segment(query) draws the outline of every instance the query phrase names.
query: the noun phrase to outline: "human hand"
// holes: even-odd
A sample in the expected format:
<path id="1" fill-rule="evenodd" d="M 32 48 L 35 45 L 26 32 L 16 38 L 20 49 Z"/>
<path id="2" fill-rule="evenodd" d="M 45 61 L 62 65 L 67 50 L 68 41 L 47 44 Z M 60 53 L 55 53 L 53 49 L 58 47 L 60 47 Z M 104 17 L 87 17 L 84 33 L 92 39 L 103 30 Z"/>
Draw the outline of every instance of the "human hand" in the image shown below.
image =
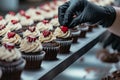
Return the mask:
<path id="1" fill-rule="evenodd" d="M 114 21 L 116 17 L 116 13 L 114 8 L 110 6 L 106 6 L 104 7 L 96 5 L 91 3 L 86 0 L 69 0 L 71 1 L 67 2 L 61 6 L 59 8 L 58 15 L 60 24 L 63 25 L 68 26 L 69 28 L 77 26 L 79 24 L 89 22 L 87 23 L 93 24 L 98 23 L 106 27 L 111 26 Z M 76 18 L 73 18 L 74 15 L 76 15 Z"/>

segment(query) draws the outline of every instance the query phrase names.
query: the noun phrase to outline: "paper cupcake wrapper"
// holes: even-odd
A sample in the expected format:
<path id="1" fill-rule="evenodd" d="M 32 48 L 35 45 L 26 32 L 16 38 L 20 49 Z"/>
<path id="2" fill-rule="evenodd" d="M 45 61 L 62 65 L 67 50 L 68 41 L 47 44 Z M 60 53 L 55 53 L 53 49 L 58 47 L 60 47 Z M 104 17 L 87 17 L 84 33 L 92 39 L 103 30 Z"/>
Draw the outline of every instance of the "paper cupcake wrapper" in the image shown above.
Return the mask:
<path id="1" fill-rule="evenodd" d="M 59 53 L 62 54 L 68 54 L 69 53 L 72 42 L 72 40 L 68 40 L 64 41 L 55 41 L 60 44 L 60 48 Z"/>
<path id="2" fill-rule="evenodd" d="M 23 54 L 22 56 L 26 61 L 25 69 L 40 69 L 42 61 L 45 55 L 45 52 L 43 51 L 42 50 L 41 54 L 35 55 L 27 55 Z"/>
<path id="3" fill-rule="evenodd" d="M 85 38 L 86 36 L 87 31 L 81 31 L 80 36 L 79 34 L 79 38 Z"/>
<path id="4" fill-rule="evenodd" d="M 24 59 L 21 59 L 21 60 L 20 64 L 19 62 L 13 63 L 10 65 L 6 63 L 7 64 L 0 64 L 0 68 L 2 69 L 2 76 L 1 80 L 20 80 L 20 77 L 23 70 L 25 66 L 26 62 Z"/>
<path id="5" fill-rule="evenodd" d="M 59 51 L 60 47 L 61 46 L 56 46 L 58 47 L 43 47 L 43 49 L 46 53 L 44 59 L 45 60 L 56 60 L 57 59 L 57 55 Z"/>

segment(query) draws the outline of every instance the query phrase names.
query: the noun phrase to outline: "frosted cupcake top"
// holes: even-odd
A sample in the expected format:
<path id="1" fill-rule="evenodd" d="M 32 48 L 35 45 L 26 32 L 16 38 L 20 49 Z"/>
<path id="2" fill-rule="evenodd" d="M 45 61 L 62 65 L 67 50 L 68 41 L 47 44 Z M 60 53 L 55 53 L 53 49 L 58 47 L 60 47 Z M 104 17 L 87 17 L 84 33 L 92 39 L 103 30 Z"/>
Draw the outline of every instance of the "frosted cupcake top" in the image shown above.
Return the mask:
<path id="1" fill-rule="evenodd" d="M 52 34 L 53 33 L 47 30 L 45 30 L 40 34 L 39 38 L 40 42 L 45 43 L 50 42 L 56 39 L 56 37 Z"/>
<path id="2" fill-rule="evenodd" d="M 22 17 L 21 16 L 20 22 L 22 26 L 28 26 L 34 24 L 34 22 L 32 18 L 30 17 L 32 16 L 26 15 Z"/>
<path id="3" fill-rule="evenodd" d="M 10 12 L 5 16 L 5 20 L 8 22 L 12 21 L 10 20 L 15 20 L 19 21 L 18 17 L 16 17 L 14 12 Z"/>
<path id="4" fill-rule="evenodd" d="M 30 36 L 28 35 L 33 35 L 37 37 L 40 35 L 39 29 L 38 31 L 35 26 L 31 26 L 33 27 L 28 27 L 28 29 L 24 32 L 23 33 L 23 37 Z"/>
<path id="5" fill-rule="evenodd" d="M 0 36 L 4 36 L 6 33 L 10 31 L 7 27 L 6 29 L 6 26 L 0 25 Z"/>
<path id="6" fill-rule="evenodd" d="M 2 17 L 4 16 L 0 16 L 0 25 L 4 25 L 3 26 L 7 24 L 6 20 Z"/>
<path id="7" fill-rule="evenodd" d="M 69 28 L 62 26 L 61 27 L 57 27 L 54 32 L 54 35 L 58 38 L 67 38 L 71 36 L 71 34 L 70 30 L 67 29 Z"/>
<path id="8" fill-rule="evenodd" d="M 17 34 L 13 32 L 8 32 L 2 39 L 2 43 L 6 43 L 7 42 L 16 44 L 20 44 L 21 40 L 21 37 Z"/>
<path id="9" fill-rule="evenodd" d="M 22 57 L 20 51 L 14 47 L 14 44 L 10 43 L 6 43 L 1 47 L 0 48 L 0 60 L 2 60 L 8 62 L 12 62 L 12 61 L 20 59 Z"/>
<path id="10" fill-rule="evenodd" d="M 6 25 L 6 29 L 7 28 L 12 31 L 21 29 L 22 27 L 23 26 L 19 23 L 20 22 L 16 20 L 12 20 Z"/>
<path id="11" fill-rule="evenodd" d="M 58 18 L 55 18 L 50 21 L 50 23 L 54 26 L 58 26 L 56 27 L 60 26 L 60 24 L 58 20 Z"/>
<path id="12" fill-rule="evenodd" d="M 53 30 L 53 26 L 47 21 L 49 20 L 43 20 L 43 21 L 38 23 L 36 26 L 36 28 L 40 31 L 49 30 Z"/>
<path id="13" fill-rule="evenodd" d="M 37 52 L 42 51 L 43 48 L 42 45 L 39 40 L 36 40 L 38 39 L 34 36 L 31 35 L 27 37 L 22 40 L 20 45 L 20 49 L 21 51 L 27 53 L 25 54 L 32 52 L 33 53 Z"/>

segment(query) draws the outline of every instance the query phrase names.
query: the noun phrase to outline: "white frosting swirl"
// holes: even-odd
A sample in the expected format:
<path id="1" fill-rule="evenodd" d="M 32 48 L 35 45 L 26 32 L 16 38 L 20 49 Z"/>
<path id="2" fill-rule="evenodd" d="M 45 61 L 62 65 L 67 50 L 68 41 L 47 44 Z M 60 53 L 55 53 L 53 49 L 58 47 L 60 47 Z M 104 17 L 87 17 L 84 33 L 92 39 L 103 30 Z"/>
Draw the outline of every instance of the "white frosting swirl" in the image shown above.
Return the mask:
<path id="1" fill-rule="evenodd" d="M 27 29 L 24 33 L 23 31 L 23 37 L 26 37 L 30 35 L 33 35 L 37 37 L 41 34 L 40 33 L 36 28 L 36 30 L 32 32 L 28 30 Z"/>
<path id="2" fill-rule="evenodd" d="M 7 28 L 11 30 L 11 31 L 16 30 L 18 30 L 22 28 L 22 25 L 19 23 L 14 24 L 11 22 L 9 22 L 6 27 Z"/>
<path id="3" fill-rule="evenodd" d="M 0 25 L 6 25 L 7 24 L 6 20 L 2 19 L 1 21 L 0 19 Z"/>
<path id="4" fill-rule="evenodd" d="M 20 59 L 21 58 L 21 54 L 19 50 L 15 48 L 10 51 L 8 50 L 3 46 L 1 47 L 0 48 L 0 58 L 1 60 L 5 60 L 5 61 L 9 62 Z"/>
<path id="5" fill-rule="evenodd" d="M 2 43 L 6 43 L 7 42 L 16 44 L 20 44 L 21 40 L 21 37 L 17 34 L 15 34 L 15 36 L 11 38 L 8 38 L 7 33 L 2 40 Z"/>
<path id="6" fill-rule="evenodd" d="M 58 19 L 59 18 L 55 18 L 50 21 L 50 23 L 54 26 L 58 26 L 56 27 L 60 26 Z"/>
<path id="7" fill-rule="evenodd" d="M 53 18 L 54 17 L 54 13 L 52 11 L 48 12 L 44 11 L 41 10 L 41 12 L 45 19 L 46 17 L 46 19 Z"/>
<path id="8" fill-rule="evenodd" d="M 38 29 L 40 31 L 49 30 L 53 30 L 53 26 L 49 23 L 43 24 L 45 23 L 41 22 L 36 25 L 36 29 Z"/>
<path id="9" fill-rule="evenodd" d="M 5 16 L 5 20 L 8 22 L 12 21 L 10 20 L 15 20 L 19 21 L 18 17 L 8 14 Z"/>
<path id="10" fill-rule="evenodd" d="M 59 38 L 66 38 L 70 37 L 71 33 L 69 29 L 65 34 L 58 26 L 55 30 L 54 35 Z"/>
<path id="11" fill-rule="evenodd" d="M 7 32 L 9 32 L 11 31 L 7 28 L 3 28 L 5 29 L 0 30 L 0 36 L 4 36 Z"/>
<path id="12" fill-rule="evenodd" d="M 34 24 L 34 22 L 32 18 L 27 19 L 26 17 L 22 17 L 20 21 L 21 25 L 26 26 L 28 26 Z"/>
<path id="13" fill-rule="evenodd" d="M 43 37 L 45 36 L 41 33 L 39 37 L 40 42 L 44 43 L 49 42 L 50 42 L 56 39 L 56 38 L 52 33 L 52 31 L 49 36 L 45 37 Z"/>
<path id="14" fill-rule="evenodd" d="M 20 46 L 20 50 L 26 53 L 34 52 L 33 53 L 35 52 L 42 51 L 43 48 L 42 45 L 39 40 L 37 40 L 34 42 L 28 42 L 27 38 L 26 38 L 22 40 Z"/>

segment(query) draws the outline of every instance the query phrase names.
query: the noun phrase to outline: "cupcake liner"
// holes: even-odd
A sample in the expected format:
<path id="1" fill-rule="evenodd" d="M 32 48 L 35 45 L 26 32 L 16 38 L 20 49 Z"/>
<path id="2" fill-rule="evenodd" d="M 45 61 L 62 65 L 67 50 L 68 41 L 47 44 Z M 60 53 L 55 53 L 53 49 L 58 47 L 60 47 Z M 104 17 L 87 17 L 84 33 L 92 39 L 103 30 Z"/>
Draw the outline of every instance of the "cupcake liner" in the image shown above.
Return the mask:
<path id="1" fill-rule="evenodd" d="M 26 61 L 23 59 L 17 61 L 15 62 L 7 63 L 3 62 L 5 63 L 1 62 L 0 63 L 0 67 L 2 70 L 2 75 L 1 80 L 20 80 L 21 74 L 25 66 Z"/>
<path id="2" fill-rule="evenodd" d="M 72 42 L 72 40 L 68 40 L 60 41 L 56 40 L 56 42 L 60 44 L 60 48 L 59 53 L 62 54 L 68 54 L 69 53 Z"/>
<path id="3" fill-rule="evenodd" d="M 81 32 L 79 31 L 71 33 L 72 36 L 71 36 L 73 40 L 72 43 L 77 43 L 79 36 Z"/>
<path id="4" fill-rule="evenodd" d="M 87 33 L 88 32 L 92 32 L 93 30 L 93 26 L 89 26 Z"/>
<path id="5" fill-rule="evenodd" d="M 79 38 L 85 38 L 86 36 L 87 31 L 81 31 L 80 36 L 79 34 Z"/>
<path id="6" fill-rule="evenodd" d="M 22 56 L 26 61 L 25 69 L 29 69 L 27 70 L 32 69 L 30 70 L 35 69 L 40 69 L 42 61 L 44 57 L 45 53 L 44 51 L 41 51 L 40 54 L 39 54 L 34 55 L 34 52 L 33 55 L 25 54 L 22 55 Z"/>
<path id="7" fill-rule="evenodd" d="M 46 53 L 44 59 L 45 60 L 56 60 L 57 59 L 57 55 L 59 51 L 60 46 L 55 46 L 57 47 L 43 47 L 43 49 Z"/>

